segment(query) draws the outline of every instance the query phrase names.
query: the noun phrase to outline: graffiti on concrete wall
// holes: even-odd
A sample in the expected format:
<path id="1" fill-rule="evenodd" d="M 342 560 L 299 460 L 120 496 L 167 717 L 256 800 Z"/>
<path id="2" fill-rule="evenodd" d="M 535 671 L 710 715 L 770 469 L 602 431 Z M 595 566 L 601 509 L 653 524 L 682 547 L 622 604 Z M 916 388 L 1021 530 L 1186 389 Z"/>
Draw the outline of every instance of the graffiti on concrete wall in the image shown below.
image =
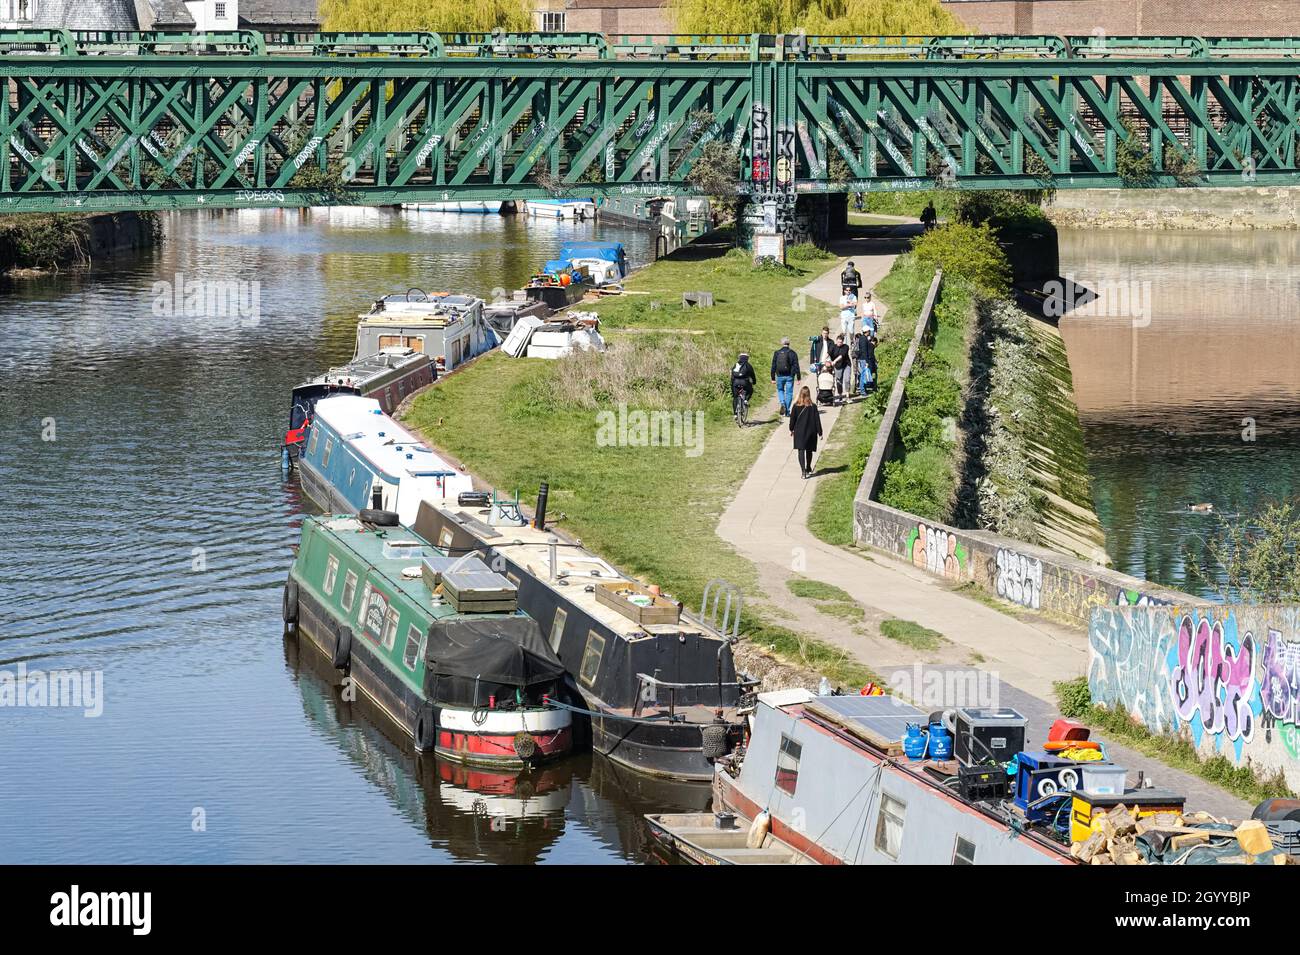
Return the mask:
<path id="1" fill-rule="evenodd" d="M 1120 606 L 1170 606 L 1170 601 L 1145 594 L 1135 590 L 1121 590 L 1116 594 L 1115 605 Z"/>
<path id="2" fill-rule="evenodd" d="M 1213 608 L 1147 605 L 1097 608 L 1092 612 L 1089 630 L 1090 653 L 1089 688 L 1093 701 L 1129 712 L 1152 731 L 1187 737 L 1203 755 L 1224 755 L 1236 765 L 1249 765 L 1263 777 L 1280 771 L 1293 788 L 1300 786 L 1300 731 L 1300 607 L 1217 606 Z"/>
<path id="3" fill-rule="evenodd" d="M 1277 733 L 1292 756 L 1300 756 L 1300 665 L 1300 641 L 1287 641 L 1279 630 L 1270 629 L 1263 654 L 1261 688 L 1264 712 L 1261 720 L 1267 734 Z"/>
<path id="4" fill-rule="evenodd" d="M 1226 621 L 1215 621 L 1205 617 L 1184 615 L 1179 623 L 1175 663 L 1170 672 L 1169 688 L 1177 714 L 1188 726 L 1198 745 L 1206 733 L 1215 738 L 1225 736 L 1239 755 L 1243 743 L 1253 739 L 1255 724 L 1254 707 L 1259 705 L 1256 678 L 1257 655 L 1254 637 L 1249 631 L 1237 637 L 1235 617 L 1229 616 Z"/>
<path id="5" fill-rule="evenodd" d="M 905 543 L 905 550 L 914 565 L 953 580 L 961 579 L 969 557 L 957 536 L 942 528 L 936 528 L 920 522 L 910 530 Z"/>
<path id="6" fill-rule="evenodd" d="M 1154 661 L 1162 660 L 1168 655 L 1172 641 L 1171 635 L 1162 631 L 1155 618 L 1146 615 L 1128 620 L 1118 614 L 1093 614 L 1090 624 L 1090 653 L 1089 684 L 1092 700 L 1111 706 L 1121 706 L 1153 732 L 1165 732 L 1176 728 L 1170 697 L 1165 688 L 1152 678 Z"/>
<path id="7" fill-rule="evenodd" d="M 1043 566 L 1041 560 L 1000 547 L 996 554 L 996 588 L 998 596 L 1034 610 L 1040 609 L 1043 584 Z"/>

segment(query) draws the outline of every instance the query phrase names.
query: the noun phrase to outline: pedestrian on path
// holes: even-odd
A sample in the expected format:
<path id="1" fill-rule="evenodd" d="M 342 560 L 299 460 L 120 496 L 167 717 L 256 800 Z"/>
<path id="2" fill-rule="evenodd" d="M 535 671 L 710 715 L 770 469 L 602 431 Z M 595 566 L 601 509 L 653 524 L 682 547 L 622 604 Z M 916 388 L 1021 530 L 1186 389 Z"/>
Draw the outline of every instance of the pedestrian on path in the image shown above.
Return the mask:
<path id="1" fill-rule="evenodd" d="M 841 295 L 839 301 L 839 312 L 842 332 L 850 341 L 853 335 L 856 323 L 858 304 L 857 296 L 851 292 L 845 290 Z"/>
<path id="2" fill-rule="evenodd" d="M 830 350 L 833 346 L 829 326 L 824 326 L 819 336 L 810 339 L 810 366 L 814 368 L 823 362 L 830 360 Z"/>
<path id="3" fill-rule="evenodd" d="M 771 366 L 771 380 L 776 386 L 779 404 L 779 415 L 784 416 L 789 414 L 793 399 L 793 389 L 795 380 L 801 375 L 797 353 L 790 346 L 790 337 L 782 337 L 781 346 L 773 355 Z"/>
<path id="4" fill-rule="evenodd" d="M 845 401 L 852 390 L 852 363 L 849 346 L 846 341 L 844 335 L 838 335 L 830 353 L 836 392 L 841 404 Z"/>
<path id="5" fill-rule="evenodd" d="M 873 336 L 877 333 L 879 314 L 878 307 L 870 290 L 863 293 L 861 311 L 863 329 L 870 327 L 870 331 Z"/>
<path id="6" fill-rule="evenodd" d="M 856 268 L 853 261 L 848 261 L 844 269 L 841 274 L 841 285 L 842 291 L 847 292 L 851 291 L 856 296 L 860 292 L 862 285 L 862 279 L 860 274 Z"/>
<path id="7" fill-rule="evenodd" d="M 789 425 L 794 447 L 797 452 L 803 479 L 811 478 L 812 473 L 812 463 L 822 431 L 819 409 L 814 405 L 808 386 L 803 386 L 791 411 Z"/>

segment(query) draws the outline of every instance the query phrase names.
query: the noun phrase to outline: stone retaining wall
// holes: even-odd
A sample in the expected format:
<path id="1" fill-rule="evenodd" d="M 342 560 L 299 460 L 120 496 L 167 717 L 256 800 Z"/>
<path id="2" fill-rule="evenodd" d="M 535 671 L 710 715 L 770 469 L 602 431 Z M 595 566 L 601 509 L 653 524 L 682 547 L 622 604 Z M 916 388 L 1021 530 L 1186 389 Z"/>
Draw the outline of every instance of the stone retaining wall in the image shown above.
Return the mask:
<path id="1" fill-rule="evenodd" d="M 1300 187 L 1205 187 L 1181 189 L 1107 189 L 1061 190 L 1045 208 L 1046 215 L 1057 225 L 1076 227 L 1199 230 L 1300 229 Z"/>

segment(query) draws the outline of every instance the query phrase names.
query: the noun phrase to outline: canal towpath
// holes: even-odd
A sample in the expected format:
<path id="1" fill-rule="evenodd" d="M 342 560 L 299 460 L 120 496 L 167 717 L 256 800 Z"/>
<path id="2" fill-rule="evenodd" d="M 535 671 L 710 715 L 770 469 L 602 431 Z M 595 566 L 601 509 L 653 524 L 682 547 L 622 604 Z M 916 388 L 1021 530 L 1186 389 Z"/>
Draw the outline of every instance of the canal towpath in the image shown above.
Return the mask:
<path id="1" fill-rule="evenodd" d="M 1014 707 L 1031 720 L 1031 736 L 1041 742 L 1049 723 L 1058 716 L 1052 683 L 1084 675 L 1088 664 L 1088 640 L 1085 632 L 1041 618 L 1018 617 L 960 594 L 924 571 L 886 556 L 848 550 L 819 540 L 806 526 L 817 484 L 827 475 L 816 472 L 811 480 L 801 480 L 791 439 L 773 399 L 754 418 L 778 423 L 718 524 L 717 533 L 756 566 L 762 591 L 778 597 L 789 627 L 813 635 L 881 674 L 910 670 L 916 662 L 947 671 L 962 668 L 992 673 L 998 684 L 1000 704 Z M 850 247 L 835 247 L 842 257 L 802 290 L 810 297 L 834 305 L 840 293 L 838 276 L 850 257 L 862 275 L 864 288 L 872 288 L 886 275 L 915 227 L 899 226 L 869 238 L 858 238 Z M 1251 807 L 1209 782 L 1107 741 L 1112 758 L 1135 775 L 1142 770 L 1160 786 L 1187 794 L 1189 808 L 1199 808 L 1221 816 L 1248 817 Z M 821 582 L 845 590 L 863 609 L 867 626 L 855 628 L 818 610 L 814 602 L 791 595 L 786 584 L 795 576 Z M 942 634 L 947 642 L 940 651 L 923 656 L 880 634 L 879 624 L 886 619 L 909 620 Z M 835 438 L 836 423 L 860 412 L 860 404 L 822 408 L 823 446 Z"/>

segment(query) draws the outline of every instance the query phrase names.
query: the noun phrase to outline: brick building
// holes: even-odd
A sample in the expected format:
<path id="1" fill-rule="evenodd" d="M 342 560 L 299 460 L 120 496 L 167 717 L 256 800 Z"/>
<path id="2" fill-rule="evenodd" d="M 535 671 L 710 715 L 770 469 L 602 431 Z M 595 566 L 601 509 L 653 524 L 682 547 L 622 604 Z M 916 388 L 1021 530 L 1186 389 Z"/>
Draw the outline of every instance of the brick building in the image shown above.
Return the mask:
<path id="1" fill-rule="evenodd" d="M 973 32 L 990 33 L 1088 35 L 1102 30 L 1108 35 L 1300 35 L 1300 0 L 1250 0 L 1244 3 L 1210 3 L 1205 0 L 942 0 L 944 7 L 959 17 Z M 537 29 L 616 34 L 661 34 L 675 32 L 665 0 L 537 0 L 535 23 Z"/>

